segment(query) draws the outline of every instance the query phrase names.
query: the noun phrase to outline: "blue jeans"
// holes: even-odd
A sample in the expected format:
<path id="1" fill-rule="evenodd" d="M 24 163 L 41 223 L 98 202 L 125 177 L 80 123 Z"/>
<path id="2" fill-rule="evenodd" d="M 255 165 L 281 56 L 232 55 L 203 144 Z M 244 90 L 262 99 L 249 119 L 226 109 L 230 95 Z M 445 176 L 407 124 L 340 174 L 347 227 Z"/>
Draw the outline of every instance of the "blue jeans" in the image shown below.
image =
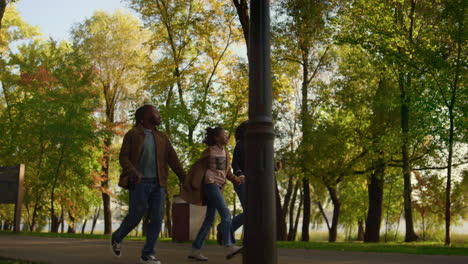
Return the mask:
<path id="1" fill-rule="evenodd" d="M 164 187 L 159 186 L 158 180 L 149 181 L 143 180 L 140 184 L 135 185 L 135 189 L 128 191 L 130 192 L 129 203 L 129 212 L 123 220 L 119 228 L 112 234 L 112 238 L 119 243 L 123 240 L 125 236 L 137 226 L 147 210 L 148 210 L 149 221 L 147 229 L 146 242 L 142 250 L 142 256 L 154 255 L 155 253 L 154 249 L 161 230 L 164 210 L 164 203 L 165 191 Z"/>
<path id="2" fill-rule="evenodd" d="M 245 184 L 241 184 L 239 185 L 234 185 L 234 189 L 237 194 L 244 212 L 242 212 L 234 217 L 233 216 L 231 229 L 232 237 L 233 242 L 235 242 L 234 234 L 238 228 L 239 229 L 244 223 L 244 219 L 245 203 L 245 195 L 246 189 Z"/>
<path id="3" fill-rule="evenodd" d="M 205 200 L 207 204 L 207 209 L 204 221 L 192 245 L 193 248 L 197 249 L 201 249 L 207 236 L 208 236 L 210 229 L 214 223 L 216 210 L 218 211 L 221 217 L 221 222 L 218 227 L 221 233 L 223 238 L 222 242 L 224 246 L 229 246 L 233 244 L 231 237 L 231 215 L 230 211 L 227 206 L 223 195 L 219 186 L 215 184 L 203 184 L 203 193 Z"/>

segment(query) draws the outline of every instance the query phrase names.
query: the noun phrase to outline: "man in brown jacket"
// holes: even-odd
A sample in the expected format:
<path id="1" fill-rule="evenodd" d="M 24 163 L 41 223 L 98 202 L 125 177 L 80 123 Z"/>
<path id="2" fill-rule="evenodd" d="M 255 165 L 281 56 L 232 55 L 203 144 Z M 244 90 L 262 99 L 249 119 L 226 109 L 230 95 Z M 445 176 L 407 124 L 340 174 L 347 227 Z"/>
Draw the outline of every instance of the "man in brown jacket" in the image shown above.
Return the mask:
<path id="1" fill-rule="evenodd" d="M 121 243 L 125 236 L 138 225 L 146 210 L 148 210 L 149 220 L 146 238 L 146 242 L 141 253 L 140 263 L 160 264 L 161 262 L 156 258 L 154 248 L 160 233 L 163 217 L 165 188 L 168 176 L 168 167 L 170 167 L 179 178 L 180 182 L 184 182 L 186 174 L 171 143 L 166 135 L 156 129 L 161 123 L 161 118 L 157 109 L 151 105 L 144 105 L 135 112 L 136 125 L 125 135 L 119 157 L 119 160 L 123 170 L 119 182 L 119 186 L 129 190 L 129 212 L 122 222 L 119 228 L 112 234 L 111 243 L 111 248 L 114 255 L 118 257 L 121 255 Z"/>

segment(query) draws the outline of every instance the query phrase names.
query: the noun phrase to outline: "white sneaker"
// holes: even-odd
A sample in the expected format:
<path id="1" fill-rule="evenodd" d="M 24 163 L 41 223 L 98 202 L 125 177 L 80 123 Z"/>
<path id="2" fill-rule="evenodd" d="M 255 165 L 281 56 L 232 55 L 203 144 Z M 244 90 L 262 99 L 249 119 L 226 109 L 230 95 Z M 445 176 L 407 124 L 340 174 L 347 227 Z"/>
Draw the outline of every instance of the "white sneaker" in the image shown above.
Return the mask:
<path id="1" fill-rule="evenodd" d="M 226 259 L 230 259 L 237 255 L 238 254 L 242 252 L 242 247 L 239 247 L 235 245 L 231 245 L 229 246 L 225 246 Z"/>
<path id="2" fill-rule="evenodd" d="M 199 261 L 208 261 L 208 258 L 201 254 L 201 251 L 198 249 L 192 249 L 191 253 L 188 257 L 189 259 Z"/>
<path id="3" fill-rule="evenodd" d="M 141 256 L 140 258 L 140 262 L 138 263 L 145 264 L 161 264 L 161 261 L 158 259 L 153 255 L 148 255 L 150 256 Z"/>

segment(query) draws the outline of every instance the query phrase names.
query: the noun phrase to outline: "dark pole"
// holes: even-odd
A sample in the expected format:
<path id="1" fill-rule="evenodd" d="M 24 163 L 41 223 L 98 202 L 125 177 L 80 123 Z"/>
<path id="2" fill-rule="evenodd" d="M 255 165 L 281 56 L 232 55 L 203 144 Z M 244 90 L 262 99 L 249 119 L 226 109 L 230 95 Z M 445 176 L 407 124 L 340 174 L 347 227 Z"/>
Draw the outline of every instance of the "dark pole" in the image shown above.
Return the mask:
<path id="1" fill-rule="evenodd" d="M 249 68 L 249 121 L 246 134 L 246 170 L 247 176 L 246 189 L 246 209 L 243 263 L 248 264 L 277 264 L 275 189 L 273 169 L 273 146 L 274 136 L 272 116 L 272 98 L 270 68 L 270 51 L 269 32 L 270 28 L 269 5 L 269 0 L 251 0 L 250 7 Z"/>

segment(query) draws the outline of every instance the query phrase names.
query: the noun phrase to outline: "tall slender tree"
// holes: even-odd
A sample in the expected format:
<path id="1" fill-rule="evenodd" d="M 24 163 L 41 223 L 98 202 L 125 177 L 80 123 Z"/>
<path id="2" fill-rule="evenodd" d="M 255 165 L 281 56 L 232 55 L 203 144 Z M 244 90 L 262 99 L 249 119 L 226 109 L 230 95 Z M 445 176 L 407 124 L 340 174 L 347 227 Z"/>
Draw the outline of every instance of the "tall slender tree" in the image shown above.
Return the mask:
<path id="1" fill-rule="evenodd" d="M 74 42 L 81 54 L 90 60 L 96 70 L 96 79 L 95 86 L 100 92 L 102 100 L 102 108 L 101 121 L 102 127 L 105 132 L 103 139 L 102 178 L 101 185 L 105 226 L 104 234 L 110 234 L 112 230 L 112 216 L 110 200 L 110 182 L 109 168 L 111 156 L 111 147 L 114 137 L 118 133 L 121 120 L 119 108 L 131 94 L 142 87 L 142 76 L 144 76 L 148 60 L 149 51 L 146 45 L 150 35 L 137 18 L 130 14 L 118 11 L 112 14 L 97 10 L 91 18 L 87 19 L 72 30 Z"/>
<path id="2" fill-rule="evenodd" d="M 311 83 L 317 76 L 326 63 L 327 53 L 329 49 L 324 41 L 325 31 L 325 22 L 326 12 L 330 9 L 331 5 L 325 1 L 318 0 L 314 1 L 296 0 L 285 0 L 279 2 L 277 11 L 286 16 L 284 20 L 278 22 L 274 29 L 276 35 L 274 45 L 280 59 L 295 63 L 302 69 L 301 101 L 301 124 L 302 142 L 300 148 L 304 154 L 307 150 L 305 139 L 310 138 L 311 121 L 311 109 L 316 106 L 310 104 Z M 309 241 L 309 227 L 311 211 L 311 203 L 309 175 L 305 169 L 304 169 L 302 183 L 304 212 L 302 230 L 302 241 Z M 305 168 L 307 161 L 304 157 L 301 166 Z M 303 157 L 307 155 L 301 155 Z"/>
<path id="3" fill-rule="evenodd" d="M 440 1 L 440 4 L 434 5 L 432 9 L 424 14 L 432 21 L 434 21 L 434 28 L 437 34 L 433 34 L 426 38 L 424 44 L 417 47 L 419 53 L 421 58 L 421 64 L 426 65 L 422 70 L 426 72 L 432 79 L 433 85 L 438 93 L 441 107 L 446 114 L 448 121 L 448 128 L 447 135 L 443 136 L 446 146 L 447 157 L 446 162 L 447 174 L 446 181 L 445 204 L 445 245 L 451 244 L 450 234 L 451 218 L 452 213 L 451 206 L 452 173 L 454 156 L 454 145 L 463 139 L 457 134 L 463 134 L 464 129 L 459 120 L 463 106 L 466 105 L 466 94 L 462 90 L 465 81 L 467 52 L 463 48 L 466 43 L 465 30 L 466 32 L 465 17 L 466 1 Z"/>

